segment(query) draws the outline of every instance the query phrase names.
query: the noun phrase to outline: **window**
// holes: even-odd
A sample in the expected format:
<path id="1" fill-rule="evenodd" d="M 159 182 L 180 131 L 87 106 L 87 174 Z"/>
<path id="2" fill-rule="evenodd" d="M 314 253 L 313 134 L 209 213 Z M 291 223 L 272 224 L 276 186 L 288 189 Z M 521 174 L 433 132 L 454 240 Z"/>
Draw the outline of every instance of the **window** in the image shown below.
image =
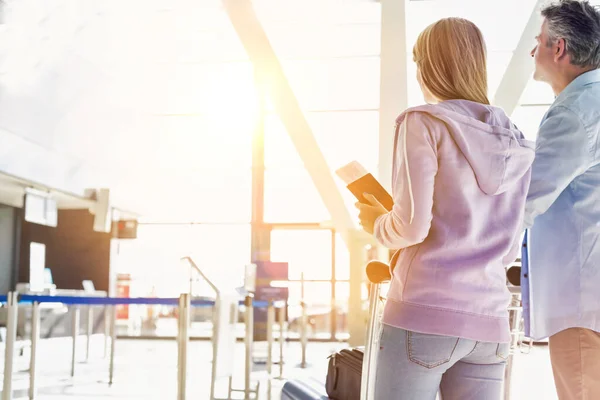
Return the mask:
<path id="1" fill-rule="evenodd" d="M 527 139 L 534 140 L 536 139 L 539 126 L 542 119 L 549 107 L 547 106 L 521 106 L 516 108 L 512 116 L 512 120 L 523 133 Z"/>
<path id="2" fill-rule="evenodd" d="M 278 169 L 267 169 L 265 172 L 265 194 L 264 217 L 266 222 L 273 223 L 298 222 L 321 222 L 330 218 L 329 214 L 322 200 L 307 171 L 303 168 L 282 168 Z"/>
<path id="3" fill-rule="evenodd" d="M 181 170 L 149 171 L 143 175 L 138 175 L 129 171 L 123 171 L 121 178 L 123 182 L 121 186 L 116 187 L 115 193 L 135 195 L 134 199 L 138 200 L 135 204 L 136 210 L 146 217 L 147 221 L 158 222 L 187 222 L 191 221 L 209 223 L 236 223 L 249 222 L 251 218 L 251 169 L 243 170 L 205 169 Z"/>
<path id="4" fill-rule="evenodd" d="M 358 160 L 370 171 L 377 171 L 379 148 L 379 111 L 352 112 L 315 112 L 307 114 L 307 119 L 321 151 L 332 171 L 353 160 Z M 267 168 L 280 167 L 303 167 L 302 161 L 292 141 L 280 119 L 277 115 L 268 115 L 265 125 L 265 163 Z M 393 121 L 389 124 L 392 131 Z"/>
<path id="5" fill-rule="evenodd" d="M 338 59 L 324 61 L 282 61 L 283 69 L 296 96 L 302 108 L 307 111 L 370 109 L 377 109 L 379 105 L 379 57 L 362 58 Z"/>
<path id="6" fill-rule="evenodd" d="M 177 297 L 183 291 L 188 291 L 190 275 L 189 266 L 180 262 L 181 257 L 191 256 L 196 264 L 219 284 L 234 287 L 243 285 L 245 265 L 250 262 L 251 231 L 249 224 L 229 224 L 225 225 L 205 224 L 190 225 L 184 224 L 141 224 L 138 229 L 138 240 L 120 240 L 117 272 L 132 274 L 132 296 L 147 296 L 153 293 L 160 297 Z M 195 285 L 194 294 L 211 297 L 215 295 L 205 284 Z"/>
<path id="7" fill-rule="evenodd" d="M 305 280 L 330 280 L 332 277 L 332 272 L 331 263 L 332 259 L 331 248 L 331 239 L 332 235 L 330 230 L 284 230 L 276 229 L 271 232 L 271 261 L 288 262 L 289 266 L 288 277 L 292 280 L 300 280 L 303 272 Z"/>

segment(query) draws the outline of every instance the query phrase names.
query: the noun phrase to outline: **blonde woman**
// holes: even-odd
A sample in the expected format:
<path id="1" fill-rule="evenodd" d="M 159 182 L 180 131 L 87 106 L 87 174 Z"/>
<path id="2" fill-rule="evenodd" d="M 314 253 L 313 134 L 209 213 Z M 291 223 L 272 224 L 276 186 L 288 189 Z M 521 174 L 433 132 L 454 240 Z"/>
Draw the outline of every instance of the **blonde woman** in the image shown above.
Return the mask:
<path id="1" fill-rule="evenodd" d="M 402 249 L 394 263 L 392 280 L 385 308 L 376 376 L 376 400 L 434 400 L 439 389 L 443 400 L 500 399 L 505 365 L 510 339 L 507 307 L 511 298 L 506 285 L 505 267 L 516 258 L 535 145 L 528 141 L 501 109 L 489 105 L 487 94 L 486 50 L 481 32 L 472 22 L 457 18 L 447 18 L 434 23 L 421 33 L 413 51 L 418 70 L 418 78 L 427 105 L 409 109 L 398 117 L 394 150 L 393 183 L 394 208 L 389 213 L 369 194 L 370 205 L 358 204 L 362 227 L 390 249 Z"/>

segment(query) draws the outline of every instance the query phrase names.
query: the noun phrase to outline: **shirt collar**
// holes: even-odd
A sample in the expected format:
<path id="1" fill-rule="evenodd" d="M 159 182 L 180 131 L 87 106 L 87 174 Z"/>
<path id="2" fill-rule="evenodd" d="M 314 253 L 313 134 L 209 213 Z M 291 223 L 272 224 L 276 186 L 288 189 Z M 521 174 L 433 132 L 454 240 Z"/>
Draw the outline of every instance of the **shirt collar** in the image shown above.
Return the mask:
<path id="1" fill-rule="evenodd" d="M 566 88 L 556 97 L 556 100 L 563 98 L 569 94 L 574 92 L 591 83 L 600 82 L 600 69 L 596 69 L 594 70 L 588 71 L 580 75 L 568 84 Z"/>

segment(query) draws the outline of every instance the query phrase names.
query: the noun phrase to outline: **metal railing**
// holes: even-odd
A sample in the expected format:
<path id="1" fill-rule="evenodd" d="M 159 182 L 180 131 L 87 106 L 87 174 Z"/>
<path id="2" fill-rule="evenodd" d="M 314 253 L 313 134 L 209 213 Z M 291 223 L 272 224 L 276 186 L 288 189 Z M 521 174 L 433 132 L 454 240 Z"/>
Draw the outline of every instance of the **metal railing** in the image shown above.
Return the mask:
<path id="1" fill-rule="evenodd" d="M 1 400 L 12 400 L 13 396 L 12 386 L 17 322 L 19 305 L 28 304 L 32 305 L 31 330 L 30 378 L 29 399 L 35 399 L 37 395 L 37 363 L 40 334 L 40 303 L 59 303 L 75 306 L 72 353 L 71 376 L 75 374 L 76 339 L 78 335 L 79 307 L 94 305 L 109 307 L 110 315 L 109 319 L 110 352 L 109 375 L 109 384 L 113 384 L 116 335 L 115 331 L 116 305 L 148 304 L 176 306 L 179 310 L 178 333 L 177 337 L 178 349 L 178 400 L 185 400 L 187 391 L 187 376 L 190 311 L 190 307 L 214 307 L 222 310 L 219 296 L 215 302 L 204 300 L 193 300 L 187 292 L 176 298 L 134 298 L 69 296 L 20 295 L 14 291 L 5 296 L 0 296 L 0 302 L 5 302 L 8 310 L 4 374 L 4 382 Z M 244 389 L 234 390 L 231 385 L 232 377 L 229 377 L 228 400 L 234 391 L 243 392 L 245 400 L 250 400 L 252 395 L 258 399 L 258 386 L 251 388 L 250 376 L 252 371 L 252 355 L 253 311 L 255 307 L 266 307 L 269 317 L 268 334 L 268 364 L 269 378 L 271 378 L 272 370 L 273 329 L 275 310 L 279 307 L 280 339 L 280 367 L 283 367 L 283 331 L 285 302 L 255 302 L 250 294 L 242 301 L 235 299 L 235 313 L 229 314 L 230 321 L 235 322 L 232 315 L 237 316 L 237 306 L 243 304 L 246 308 L 245 367 Z M 211 380 L 211 399 L 215 399 L 214 395 L 217 376 L 215 368 L 217 364 L 213 358 L 213 374 Z M 215 332 L 223 331 L 228 326 L 221 326 L 222 319 L 215 318 Z M 218 357 L 217 350 L 219 349 L 218 334 L 213 344 L 213 354 Z M 88 328 L 87 335 L 92 332 Z M 280 378 L 284 371 L 280 370 Z M 235 338 L 235 333 L 229 336 Z"/>

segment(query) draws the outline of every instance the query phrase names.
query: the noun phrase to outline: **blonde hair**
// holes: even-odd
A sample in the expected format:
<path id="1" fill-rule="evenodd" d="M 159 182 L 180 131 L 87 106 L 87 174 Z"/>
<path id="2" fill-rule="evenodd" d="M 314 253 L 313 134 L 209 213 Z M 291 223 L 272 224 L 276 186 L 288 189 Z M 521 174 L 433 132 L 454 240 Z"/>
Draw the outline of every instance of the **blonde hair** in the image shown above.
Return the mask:
<path id="1" fill-rule="evenodd" d="M 444 18 L 429 26 L 420 34 L 413 49 L 413 57 L 420 70 L 422 82 L 433 95 L 440 100 L 463 99 L 485 104 L 490 104 L 487 93 L 487 77 L 486 48 L 482 33 L 476 25 L 466 19 L 458 18 Z"/>

